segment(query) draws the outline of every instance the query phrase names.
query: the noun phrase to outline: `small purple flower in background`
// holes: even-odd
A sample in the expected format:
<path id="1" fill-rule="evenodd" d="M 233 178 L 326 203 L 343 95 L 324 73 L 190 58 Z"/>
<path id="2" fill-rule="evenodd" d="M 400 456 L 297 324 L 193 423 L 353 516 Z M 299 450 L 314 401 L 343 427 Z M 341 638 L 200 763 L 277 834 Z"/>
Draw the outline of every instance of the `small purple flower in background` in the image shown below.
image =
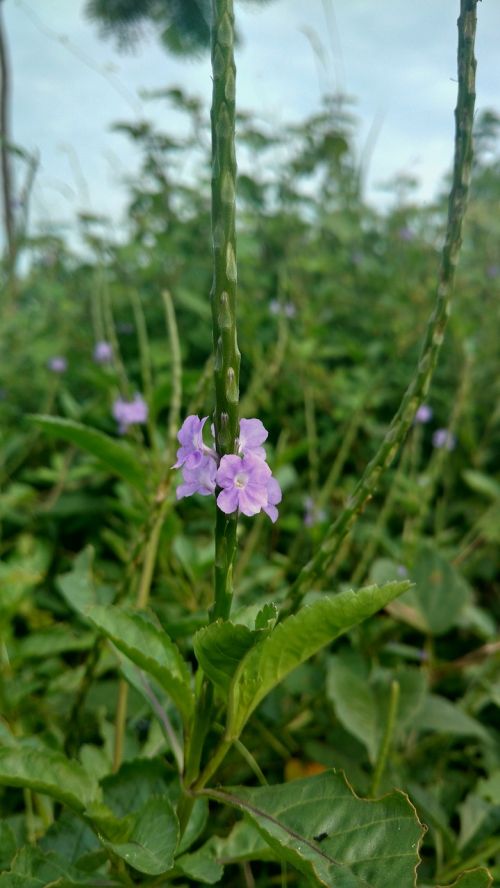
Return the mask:
<path id="1" fill-rule="evenodd" d="M 181 446 L 177 451 L 177 460 L 172 468 L 179 468 L 185 465 L 187 469 L 194 469 L 200 464 L 205 455 L 209 455 L 209 448 L 206 448 L 203 441 L 203 428 L 208 418 L 207 416 L 201 419 L 196 415 L 191 415 L 186 418 L 177 436 L 179 442 Z"/>
<path id="2" fill-rule="evenodd" d="M 113 352 L 111 344 L 108 342 L 103 340 L 96 343 L 93 354 L 94 361 L 99 364 L 104 364 L 108 363 L 112 360 L 113 356 Z"/>
<path id="3" fill-rule="evenodd" d="M 426 424 L 431 420 L 433 415 L 433 411 L 431 407 L 423 403 L 417 410 L 414 419 L 415 423 L 422 424 Z"/>
<path id="4" fill-rule="evenodd" d="M 306 527 L 311 527 L 326 520 L 326 513 L 324 509 L 318 509 L 318 507 L 311 496 L 306 496 L 304 500 L 304 506 L 305 512 L 303 521 Z"/>
<path id="5" fill-rule="evenodd" d="M 136 394 L 131 402 L 120 397 L 116 399 L 113 405 L 113 416 L 118 423 L 120 434 L 124 434 L 130 425 L 137 424 L 143 424 L 147 421 L 148 415 L 148 406 L 140 394 Z"/>
<path id="6" fill-rule="evenodd" d="M 497 265 L 493 264 L 489 266 L 488 266 L 486 270 L 486 273 L 488 277 L 493 279 L 494 278 L 498 277 L 500 274 L 500 265 Z"/>
<path id="7" fill-rule="evenodd" d="M 264 507 L 268 506 L 268 483 L 271 477 L 271 470 L 264 460 L 250 453 L 242 458 L 236 455 L 226 455 L 222 457 L 216 478 L 217 483 L 221 490 L 217 498 L 217 505 L 225 514 L 230 514 L 238 510 L 248 516 L 256 515 Z"/>
<path id="8" fill-rule="evenodd" d="M 207 446 L 203 440 L 203 430 L 208 417 L 200 418 L 195 414 L 186 418 L 177 436 L 181 446 L 177 451 L 177 460 L 173 468 L 182 468 L 183 481 L 177 489 L 177 498 L 181 499 L 196 493 L 206 496 L 215 492 L 217 485 L 220 489 L 217 498 L 217 505 L 226 515 L 238 511 L 248 516 L 254 515 L 263 510 L 274 523 L 278 516 L 277 506 L 282 500 L 281 489 L 266 461 L 266 451 L 262 445 L 269 434 L 259 419 L 241 419 L 236 454 L 227 454 L 220 458 L 215 448 Z M 214 426 L 211 430 L 214 437 Z"/>
<path id="9" fill-rule="evenodd" d="M 177 500 L 198 493 L 205 497 L 215 492 L 217 468 L 215 460 L 209 456 L 204 456 L 201 461 L 196 467 L 189 469 L 185 463 L 183 470 L 183 483 L 178 486 L 176 493 Z"/>
<path id="10" fill-rule="evenodd" d="M 60 356 L 53 356 L 47 363 L 48 368 L 53 372 L 59 374 L 64 373 L 67 369 L 67 358 Z"/>
<path id="11" fill-rule="evenodd" d="M 293 303 L 289 302 L 285 302 L 283 303 L 277 299 L 272 299 L 269 304 L 269 309 L 270 313 L 276 316 L 281 315 L 289 319 L 295 318 L 296 314 L 296 308 Z"/>
<path id="12" fill-rule="evenodd" d="M 414 234 L 408 226 L 404 226 L 399 229 L 398 234 L 399 239 L 406 242 L 411 242 L 414 238 Z"/>
<path id="13" fill-rule="evenodd" d="M 435 448 L 451 451 L 456 447 L 456 436 L 450 431 L 448 429 L 440 428 L 435 431 L 432 437 L 432 443 Z"/>
<path id="14" fill-rule="evenodd" d="M 400 564 L 397 567 L 397 572 L 398 576 L 403 577 L 407 577 L 408 575 L 408 571 L 407 569 L 404 565 Z"/>

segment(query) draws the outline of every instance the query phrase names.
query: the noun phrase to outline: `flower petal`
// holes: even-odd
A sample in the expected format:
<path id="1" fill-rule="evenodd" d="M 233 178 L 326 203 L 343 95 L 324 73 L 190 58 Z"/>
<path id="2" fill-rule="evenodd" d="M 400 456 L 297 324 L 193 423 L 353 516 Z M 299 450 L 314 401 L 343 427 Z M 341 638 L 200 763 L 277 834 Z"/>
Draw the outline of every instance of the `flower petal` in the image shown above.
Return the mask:
<path id="1" fill-rule="evenodd" d="M 230 514 L 236 511 L 238 507 L 238 491 L 234 488 L 230 489 L 225 489 L 220 492 L 217 498 L 217 506 L 226 514 Z"/>

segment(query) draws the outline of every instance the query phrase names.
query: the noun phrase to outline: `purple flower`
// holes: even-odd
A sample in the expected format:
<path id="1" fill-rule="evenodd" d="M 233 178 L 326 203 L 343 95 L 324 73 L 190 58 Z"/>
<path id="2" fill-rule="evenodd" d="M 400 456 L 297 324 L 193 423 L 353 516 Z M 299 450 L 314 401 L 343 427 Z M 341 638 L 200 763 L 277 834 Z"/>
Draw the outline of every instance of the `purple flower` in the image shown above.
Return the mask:
<path id="1" fill-rule="evenodd" d="M 130 425 L 145 423 L 148 417 L 148 406 L 140 394 L 136 394 L 131 402 L 120 397 L 116 399 L 113 405 L 113 416 L 119 424 L 119 430 L 120 434 L 124 434 Z"/>
<path id="2" fill-rule="evenodd" d="M 414 235 L 410 228 L 406 226 L 404 226 L 399 229 L 398 234 L 399 239 L 403 241 L 409 242 L 414 239 Z"/>
<path id="3" fill-rule="evenodd" d="M 404 565 L 400 564 L 397 567 L 397 572 L 398 576 L 403 577 L 407 577 L 408 575 L 408 571 L 407 569 Z"/>
<path id="4" fill-rule="evenodd" d="M 205 497 L 215 492 L 217 468 L 215 460 L 210 456 L 203 456 L 200 462 L 193 468 L 183 467 L 183 483 L 178 486 L 176 493 L 177 500 L 198 493 Z"/>
<path id="5" fill-rule="evenodd" d="M 417 410 L 414 419 L 415 423 L 422 424 L 426 424 L 431 420 L 433 415 L 433 411 L 431 407 L 423 403 Z"/>
<path id="6" fill-rule="evenodd" d="M 67 369 L 67 361 L 65 357 L 59 356 L 55 356 L 50 358 L 47 364 L 48 368 L 53 372 L 59 374 L 64 373 Z"/>
<path id="7" fill-rule="evenodd" d="M 243 456 L 250 454 L 257 456 L 264 460 L 266 459 L 266 450 L 261 446 L 268 436 L 268 433 L 260 419 L 252 418 L 254 419 L 240 419 L 240 433 L 238 439 L 238 453 Z"/>
<path id="8" fill-rule="evenodd" d="M 311 527 L 326 520 L 327 515 L 324 509 L 318 509 L 318 507 L 311 496 L 306 496 L 304 500 L 304 506 L 305 510 L 304 519 L 304 525 L 307 527 Z"/>
<path id="9" fill-rule="evenodd" d="M 440 428 L 435 431 L 432 437 L 432 443 L 435 448 L 440 449 L 445 449 L 452 452 L 456 445 L 456 436 L 450 431 L 444 428 Z"/>
<path id="10" fill-rule="evenodd" d="M 208 418 L 207 416 L 201 419 L 196 415 L 190 415 L 185 420 L 177 436 L 179 442 L 181 446 L 177 451 L 177 461 L 172 468 L 179 468 L 185 465 L 187 469 L 193 469 L 200 464 L 204 456 L 211 453 L 210 449 L 205 447 L 203 440 L 203 428 Z"/>
<path id="11" fill-rule="evenodd" d="M 256 514 L 263 509 L 274 523 L 278 516 L 277 506 L 282 498 L 281 490 L 266 461 L 266 451 L 262 445 L 269 434 L 259 419 L 241 419 L 236 454 L 227 454 L 221 458 L 214 447 L 208 447 L 203 440 L 203 430 L 208 417 L 200 418 L 195 414 L 186 418 L 178 434 L 180 446 L 177 452 L 177 460 L 173 468 L 181 468 L 183 479 L 177 490 L 178 499 L 198 493 L 205 496 L 214 493 L 217 485 L 221 489 L 217 497 L 217 505 L 226 515 L 238 511 L 248 516 Z"/>
<path id="12" fill-rule="evenodd" d="M 266 513 L 273 523 L 275 523 L 278 517 L 278 511 L 276 507 L 282 500 L 282 492 L 279 484 L 275 478 L 272 476 L 268 479 L 267 486 L 267 491 L 268 501 L 267 505 L 262 507 L 264 512 Z"/>
<path id="13" fill-rule="evenodd" d="M 236 455 L 227 455 L 222 457 L 216 477 L 217 484 L 222 489 L 217 498 L 217 505 L 225 514 L 230 514 L 238 510 L 248 516 L 256 515 L 264 507 L 269 506 L 268 491 L 268 483 L 271 477 L 271 471 L 267 463 L 258 457 L 251 453 L 242 458 Z"/>
<path id="14" fill-rule="evenodd" d="M 93 357 L 95 362 L 99 364 L 104 364 L 108 363 L 112 360 L 113 356 L 113 352 L 111 344 L 108 342 L 103 340 L 96 343 L 94 350 Z"/>
<path id="15" fill-rule="evenodd" d="M 496 278 L 500 273 L 500 265 L 497 265 L 493 264 L 489 266 L 488 266 L 486 270 L 486 273 L 489 278 Z"/>
<path id="16" fill-rule="evenodd" d="M 296 314 L 296 308 L 294 304 L 290 302 L 284 302 L 284 303 L 277 299 L 272 299 L 269 304 L 269 309 L 270 313 L 276 316 L 281 315 L 289 319 L 295 318 Z"/>

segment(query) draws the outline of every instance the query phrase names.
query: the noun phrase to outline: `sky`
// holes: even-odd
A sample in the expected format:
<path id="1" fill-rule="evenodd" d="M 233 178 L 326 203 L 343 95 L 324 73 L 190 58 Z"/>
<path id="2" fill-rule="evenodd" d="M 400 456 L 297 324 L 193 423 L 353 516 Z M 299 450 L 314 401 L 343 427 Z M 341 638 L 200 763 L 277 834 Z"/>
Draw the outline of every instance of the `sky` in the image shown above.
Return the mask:
<path id="1" fill-rule="evenodd" d="M 453 149 L 453 111 L 456 99 L 456 23 L 460 0 L 276 0 L 262 7 L 236 1 L 236 15 L 243 41 L 237 55 L 237 103 L 242 110 L 252 110 L 274 125 L 300 120 L 318 108 L 325 90 L 339 89 L 353 98 L 358 123 L 357 148 L 361 155 L 368 141 L 372 145 L 365 192 L 370 201 L 381 206 L 390 198 L 384 185 L 403 173 L 418 177 L 417 197 L 422 203 L 431 200 L 450 166 Z M 112 132 L 112 122 L 148 118 L 170 132 L 176 125 L 165 103 L 143 103 L 141 91 L 179 86 L 203 99 L 209 108 L 211 87 L 209 55 L 197 61 L 180 61 L 163 51 L 151 33 L 134 53 L 120 54 L 112 41 L 101 39 L 97 27 L 84 18 L 84 0 L 6 0 L 2 3 L 13 76 L 13 142 L 40 155 L 40 166 L 33 194 L 32 225 L 64 232 L 71 227 L 79 210 L 105 214 L 118 226 L 126 201 L 125 178 L 138 168 L 138 154 L 123 135 Z M 500 3 L 496 0 L 478 3 L 477 78 L 477 109 L 500 110 Z"/>

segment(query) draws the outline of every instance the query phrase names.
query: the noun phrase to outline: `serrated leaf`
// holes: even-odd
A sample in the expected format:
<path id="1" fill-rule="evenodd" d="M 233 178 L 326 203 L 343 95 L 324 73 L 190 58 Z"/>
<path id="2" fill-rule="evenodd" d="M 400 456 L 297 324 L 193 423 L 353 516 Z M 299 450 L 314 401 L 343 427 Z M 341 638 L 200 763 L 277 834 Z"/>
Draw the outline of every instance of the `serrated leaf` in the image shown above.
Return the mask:
<path id="1" fill-rule="evenodd" d="M 245 655 L 261 638 L 260 634 L 249 629 L 245 626 L 227 621 L 219 620 L 203 628 L 196 633 L 193 639 L 193 645 L 196 657 L 201 667 L 210 680 L 224 690 L 228 689 L 232 678 L 240 662 Z"/>
<path id="2" fill-rule="evenodd" d="M 123 441 L 118 441 L 93 428 L 72 420 L 49 416 L 33 415 L 31 419 L 49 435 L 76 445 L 99 460 L 113 473 L 121 477 L 142 493 L 147 489 L 147 470 L 137 458 L 132 448 Z"/>
<path id="3" fill-rule="evenodd" d="M 243 811 L 280 858 L 289 863 L 310 879 L 327 888 L 385 888 L 389 885 L 401 888 L 414 888 L 419 845 L 424 831 L 409 800 L 403 793 L 395 792 L 376 801 L 362 800 L 355 796 L 342 775 L 331 770 L 319 775 L 283 785 L 256 788 L 238 787 L 223 791 L 209 790 L 211 797 Z"/>
<path id="4" fill-rule="evenodd" d="M 492 877 L 488 871 L 481 867 L 465 872 L 459 876 L 457 880 L 450 885 L 446 886 L 441 885 L 436 888 L 489 888 L 493 883 Z"/>
<path id="5" fill-rule="evenodd" d="M 100 839 L 104 845 L 140 872 L 150 875 L 158 875 L 172 869 L 174 862 L 174 855 L 179 839 L 179 824 L 176 814 L 168 797 L 162 796 L 149 798 L 134 817 L 133 824 L 126 841 L 120 842 L 111 842 L 104 838 Z"/>
<path id="6" fill-rule="evenodd" d="M 68 864 L 66 860 L 53 852 L 45 853 L 35 846 L 30 845 L 21 849 L 14 859 L 10 871 L 0 875 L 0 888 L 80 888 L 89 884 L 89 875 Z"/>
<path id="7" fill-rule="evenodd" d="M 333 596 L 324 596 L 278 625 L 266 638 L 251 649 L 242 660 L 234 676 L 230 689 L 228 719 L 226 733 L 227 739 L 234 739 L 238 737 L 248 717 L 264 697 L 294 669 L 342 634 L 372 615 L 409 588 L 409 582 L 392 582 L 381 587 L 375 586 L 365 587 L 357 592 L 349 591 Z"/>
<path id="8" fill-rule="evenodd" d="M 95 782 L 79 763 L 68 759 L 60 753 L 50 750 L 43 750 L 27 747 L 10 747 L 0 749 L 0 784 L 33 789 L 52 797 L 78 812 L 81 812 L 98 797 L 98 788 Z"/>
<path id="9" fill-rule="evenodd" d="M 165 632 L 154 625 L 141 613 L 110 606 L 93 605 L 86 610 L 86 616 L 118 649 L 143 670 L 153 676 L 172 699 L 182 715 L 185 723 L 189 723 L 194 711 L 194 695 L 191 688 L 189 671 L 178 649 Z"/>

